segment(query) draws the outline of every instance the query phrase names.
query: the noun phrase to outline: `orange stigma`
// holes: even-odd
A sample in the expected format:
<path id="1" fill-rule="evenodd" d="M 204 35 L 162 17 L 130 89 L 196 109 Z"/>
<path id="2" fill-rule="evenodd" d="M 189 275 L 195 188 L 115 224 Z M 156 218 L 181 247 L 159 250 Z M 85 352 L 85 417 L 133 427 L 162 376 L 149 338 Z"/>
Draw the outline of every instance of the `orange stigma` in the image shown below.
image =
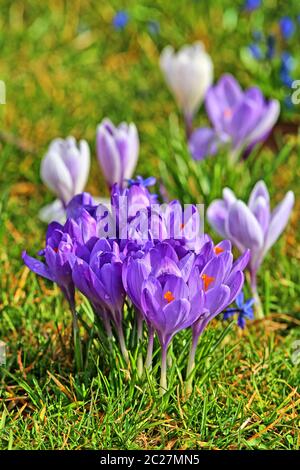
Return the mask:
<path id="1" fill-rule="evenodd" d="M 208 289 L 210 285 L 215 279 L 215 277 L 212 277 L 205 274 L 204 273 L 201 277 L 204 283 L 204 291 L 206 292 Z"/>
<path id="2" fill-rule="evenodd" d="M 180 229 L 183 230 L 185 226 L 185 224 L 183 223 L 181 224 L 180 225 Z"/>
<path id="3" fill-rule="evenodd" d="M 173 295 L 171 291 L 167 291 L 164 295 L 164 299 L 169 303 L 171 302 L 176 298 Z"/>
<path id="4" fill-rule="evenodd" d="M 214 251 L 216 255 L 218 255 L 223 252 L 224 252 L 224 249 L 220 247 L 216 246 L 215 248 L 214 246 Z"/>
<path id="5" fill-rule="evenodd" d="M 226 108 L 223 113 L 224 117 L 224 118 L 229 119 L 232 117 L 232 112 L 231 108 Z"/>
<path id="6" fill-rule="evenodd" d="M 58 253 L 58 248 L 56 247 L 52 249 L 55 251 L 53 252 Z"/>

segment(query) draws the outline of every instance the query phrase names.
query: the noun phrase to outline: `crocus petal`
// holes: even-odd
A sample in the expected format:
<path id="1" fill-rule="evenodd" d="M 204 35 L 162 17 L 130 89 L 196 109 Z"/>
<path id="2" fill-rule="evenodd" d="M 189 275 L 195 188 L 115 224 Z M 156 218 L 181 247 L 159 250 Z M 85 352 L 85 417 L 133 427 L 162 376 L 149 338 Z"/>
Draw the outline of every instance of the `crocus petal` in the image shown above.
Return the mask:
<path id="1" fill-rule="evenodd" d="M 228 209 L 226 205 L 223 200 L 214 200 L 209 206 L 207 210 L 207 218 L 209 223 L 212 227 L 219 235 L 223 237 L 227 237 L 226 225 L 226 221 L 228 216 Z"/>
<path id="2" fill-rule="evenodd" d="M 30 270 L 39 275 L 54 282 L 54 279 L 48 267 L 42 262 L 28 255 L 27 254 L 25 250 L 22 255 L 22 258 L 25 264 Z"/>
<path id="3" fill-rule="evenodd" d="M 246 247 L 256 252 L 262 249 L 263 243 L 263 234 L 260 226 L 255 217 L 243 201 L 239 200 L 230 207 L 226 227 L 228 233 L 235 242 L 240 250 L 243 251 Z"/>
<path id="4" fill-rule="evenodd" d="M 40 210 L 38 214 L 39 218 L 42 222 L 49 223 L 55 221 L 60 223 L 64 223 L 66 219 L 66 214 L 64 206 L 60 199 L 56 199 L 54 202 L 47 205 L 43 207 Z"/>
<path id="5" fill-rule="evenodd" d="M 73 195 L 73 184 L 71 176 L 69 171 L 59 154 L 54 151 L 49 151 L 45 156 L 41 164 L 41 177 L 46 186 L 51 190 L 66 204 L 69 202 Z"/>
<path id="6" fill-rule="evenodd" d="M 264 181 L 260 179 L 255 185 L 251 192 L 249 199 L 248 204 L 249 209 L 253 212 L 253 210 L 255 206 L 256 199 L 259 197 L 263 197 L 268 204 L 270 203 L 270 199 L 268 190 Z"/>
<path id="7" fill-rule="evenodd" d="M 74 195 L 82 193 L 84 189 L 88 179 L 90 168 L 90 151 L 88 143 L 84 140 L 79 141 L 79 150 L 80 156 L 78 157 L 79 165 L 79 171 L 75 180 L 74 189 Z"/>
<path id="8" fill-rule="evenodd" d="M 220 131 L 223 130 L 224 111 L 227 110 L 231 111 L 232 109 L 236 107 L 243 97 L 243 93 L 238 83 L 233 76 L 229 74 L 224 74 L 221 78 L 218 83 L 215 87 L 211 87 L 206 96 L 205 102 L 206 110 L 210 120 L 216 129 Z"/>
<path id="9" fill-rule="evenodd" d="M 265 198 L 262 196 L 260 196 L 256 198 L 255 204 L 253 204 L 253 209 L 252 211 L 253 213 L 260 225 L 263 233 L 265 235 L 267 231 L 269 226 L 270 216 L 270 212 L 269 205 Z"/>
<path id="10" fill-rule="evenodd" d="M 219 141 L 218 136 L 214 130 L 210 128 L 199 128 L 193 132 L 189 140 L 189 149 L 193 159 L 196 160 L 201 160 L 211 155 L 215 155 L 218 149 Z"/>
<path id="11" fill-rule="evenodd" d="M 180 300 L 176 300 L 168 304 L 164 307 L 163 312 L 165 318 L 165 322 L 164 327 L 161 331 L 161 335 L 163 339 L 171 338 L 174 335 L 181 330 L 186 328 L 190 326 L 194 323 L 195 319 L 189 315 L 190 311 L 190 303 L 185 298 Z"/>
<path id="12" fill-rule="evenodd" d="M 294 204 L 295 200 L 294 193 L 291 191 L 289 191 L 281 202 L 274 210 L 271 216 L 271 219 L 264 247 L 264 253 L 266 253 L 279 237 L 287 224 L 288 220 Z"/>
<path id="13" fill-rule="evenodd" d="M 278 100 L 271 100 L 268 104 L 264 113 L 257 125 L 252 132 L 248 134 L 246 141 L 246 145 L 252 145 L 257 142 L 261 140 L 262 138 L 266 136 L 273 127 L 277 121 L 280 113 L 280 104 Z"/>
<path id="14" fill-rule="evenodd" d="M 120 158 L 120 156 L 113 137 L 106 129 L 101 123 L 97 129 L 97 155 L 99 163 L 101 167 L 106 180 L 111 186 L 115 183 L 122 184 L 122 168 Z"/>
<path id="15" fill-rule="evenodd" d="M 219 313 L 223 311 L 227 307 L 230 296 L 230 288 L 226 285 L 222 285 L 212 289 L 206 293 L 205 300 L 205 307 L 209 313 L 208 318 L 210 320 Z"/>
<path id="16" fill-rule="evenodd" d="M 230 276 L 226 284 L 230 289 L 230 295 L 228 299 L 228 305 L 230 305 L 237 297 L 241 291 L 243 287 L 244 283 L 244 275 L 241 271 L 237 271 L 237 272 Z"/>
<path id="17" fill-rule="evenodd" d="M 128 138 L 128 156 L 127 161 L 124 165 L 123 170 L 123 179 L 130 179 L 133 174 L 137 164 L 139 152 L 139 138 L 137 129 L 134 123 L 129 124 L 127 140 Z"/>

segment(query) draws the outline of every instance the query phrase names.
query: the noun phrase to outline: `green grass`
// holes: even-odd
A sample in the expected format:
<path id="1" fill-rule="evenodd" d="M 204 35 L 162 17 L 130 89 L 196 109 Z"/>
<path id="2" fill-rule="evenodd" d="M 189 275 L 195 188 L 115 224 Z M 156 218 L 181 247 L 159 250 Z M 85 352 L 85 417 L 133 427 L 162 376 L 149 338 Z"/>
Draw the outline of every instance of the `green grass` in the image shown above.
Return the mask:
<path id="1" fill-rule="evenodd" d="M 197 165 L 188 157 L 175 105 L 164 83 L 157 65 L 160 49 L 169 42 L 176 46 L 202 38 L 213 56 L 216 78 L 225 71 L 235 73 L 244 86 L 258 83 L 268 95 L 283 99 L 287 91 L 278 85 L 275 69 L 264 68 L 264 72 L 241 60 L 243 48 L 251 41 L 251 28 L 273 26 L 274 19 L 285 13 L 284 2 L 268 1 L 266 10 L 258 12 L 250 19 L 242 14 L 235 25 L 234 19 L 238 12 L 229 1 L 199 2 L 162 1 L 124 2 L 52 2 L 51 8 L 32 0 L 25 3 L 14 1 L 1 5 L 0 31 L 1 59 L 0 78 L 7 83 L 7 104 L 0 107 L 0 129 L 0 336 L 8 345 L 6 368 L 0 366 L 0 449 L 105 449 L 299 449 L 300 440 L 299 425 L 299 366 L 292 361 L 295 341 L 300 340 L 299 261 L 299 142 L 297 136 L 275 132 L 273 141 L 242 164 L 231 167 L 224 154 Z M 39 180 L 39 169 L 41 158 L 52 138 L 70 134 L 89 140 L 93 156 L 93 167 L 87 189 L 95 195 L 105 194 L 105 186 L 94 156 L 95 125 L 107 114 L 115 121 L 135 120 L 142 140 L 138 172 L 144 176 L 154 174 L 161 179 L 169 195 L 185 202 L 208 202 L 221 195 L 222 186 L 230 186 L 241 197 L 246 199 L 254 182 L 263 177 L 268 185 L 274 206 L 290 188 L 295 191 L 297 202 L 288 229 L 268 255 L 259 274 L 259 289 L 266 315 L 266 320 L 252 322 L 242 334 L 234 324 L 228 326 L 217 319 L 203 335 L 198 351 L 193 395 L 186 400 L 183 391 L 189 331 L 176 336 L 171 354 L 172 364 L 168 369 L 169 391 L 162 399 L 158 392 L 159 370 L 159 348 L 156 342 L 153 375 L 138 380 L 135 368 L 137 351 L 131 348 L 132 364 L 130 373 L 126 370 L 115 345 L 113 356 L 108 353 L 105 341 L 98 341 L 87 304 L 78 299 L 82 341 L 89 350 L 87 366 L 83 375 L 74 374 L 74 356 L 71 344 L 71 316 L 58 290 L 50 284 L 28 272 L 21 260 L 21 251 L 26 248 L 32 255 L 42 246 L 45 228 L 37 218 L 38 210 L 53 198 Z M 111 20 L 116 10 L 126 7 L 132 17 L 127 29 L 119 33 L 112 29 Z M 161 34 L 153 37 L 147 30 L 147 19 L 160 21 Z M 281 120 L 297 122 L 296 110 L 283 112 Z M 129 347 L 135 332 L 127 327 L 127 343 Z M 206 123 L 205 113 L 202 108 L 196 122 Z M 291 2 L 290 13 L 297 12 L 297 2 Z M 292 42 L 289 47 L 295 50 L 297 44 Z"/>

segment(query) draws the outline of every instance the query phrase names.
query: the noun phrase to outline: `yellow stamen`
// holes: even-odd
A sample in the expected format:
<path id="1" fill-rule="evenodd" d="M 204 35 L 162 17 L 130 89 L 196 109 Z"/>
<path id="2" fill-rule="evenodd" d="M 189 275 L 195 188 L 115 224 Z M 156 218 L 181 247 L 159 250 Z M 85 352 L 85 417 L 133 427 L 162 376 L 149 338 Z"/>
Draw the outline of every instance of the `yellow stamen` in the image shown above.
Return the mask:
<path id="1" fill-rule="evenodd" d="M 215 248 L 214 246 L 214 251 L 216 255 L 220 254 L 220 253 L 224 252 L 224 249 L 220 247 L 216 246 Z"/>
<path id="2" fill-rule="evenodd" d="M 175 299 L 175 298 L 172 293 L 171 291 L 167 291 L 164 295 L 164 299 L 167 300 L 168 304 L 169 303 Z"/>
<path id="3" fill-rule="evenodd" d="M 212 277 L 205 274 L 204 273 L 201 277 L 204 283 L 204 291 L 206 292 L 208 289 L 210 285 L 215 279 L 215 277 Z"/>

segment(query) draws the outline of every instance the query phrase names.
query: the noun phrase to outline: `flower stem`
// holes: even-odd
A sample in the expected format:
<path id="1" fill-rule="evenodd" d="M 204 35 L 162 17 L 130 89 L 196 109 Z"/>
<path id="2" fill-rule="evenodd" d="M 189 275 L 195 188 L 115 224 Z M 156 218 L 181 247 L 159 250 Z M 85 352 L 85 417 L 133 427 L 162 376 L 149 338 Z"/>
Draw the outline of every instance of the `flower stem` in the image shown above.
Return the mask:
<path id="1" fill-rule="evenodd" d="M 147 353 L 145 363 L 145 369 L 147 369 L 150 371 L 152 368 L 153 347 L 154 341 L 154 331 L 152 327 L 149 327 L 148 338 L 148 342 Z"/>
<path id="2" fill-rule="evenodd" d="M 119 341 L 121 352 L 125 361 L 128 366 L 129 363 L 129 356 L 128 351 L 126 347 L 124 335 L 122 325 L 118 325 L 117 328 L 117 333 Z"/>
<path id="3" fill-rule="evenodd" d="M 83 370 L 83 360 L 82 351 L 78 321 L 78 316 L 75 307 L 71 305 L 72 319 L 73 333 L 74 353 L 77 372 L 82 372 Z"/>
<path id="4" fill-rule="evenodd" d="M 104 327 L 107 335 L 109 347 L 110 352 L 112 352 L 113 348 L 112 347 L 112 342 L 113 338 L 112 329 L 109 317 L 107 313 L 108 312 L 104 312 L 102 316 L 103 320 Z"/>
<path id="5" fill-rule="evenodd" d="M 184 113 L 185 130 L 187 139 L 189 139 L 190 138 L 193 131 L 193 116 L 190 114 Z"/>
<path id="6" fill-rule="evenodd" d="M 193 332 L 192 339 L 191 347 L 190 349 L 188 362 L 186 374 L 186 383 L 185 387 L 186 395 L 190 396 L 192 392 L 193 372 L 195 365 L 195 358 L 196 350 L 199 338 L 199 335 Z"/>
<path id="7" fill-rule="evenodd" d="M 256 270 L 251 269 L 250 272 L 250 282 L 252 294 L 255 301 L 255 308 L 256 318 L 260 319 L 264 319 L 264 314 L 261 301 L 257 290 L 257 279 Z"/>
<path id="8" fill-rule="evenodd" d="M 143 329 L 143 319 L 142 315 L 138 312 L 137 313 L 137 337 L 138 347 L 139 351 L 137 361 L 137 369 L 138 377 L 142 377 L 143 373 L 143 358 L 141 350 L 142 345 Z"/>
<path id="9" fill-rule="evenodd" d="M 160 395 L 164 395 L 164 394 L 167 390 L 167 345 L 166 347 L 165 345 L 161 347 L 161 368 L 160 387 Z"/>

